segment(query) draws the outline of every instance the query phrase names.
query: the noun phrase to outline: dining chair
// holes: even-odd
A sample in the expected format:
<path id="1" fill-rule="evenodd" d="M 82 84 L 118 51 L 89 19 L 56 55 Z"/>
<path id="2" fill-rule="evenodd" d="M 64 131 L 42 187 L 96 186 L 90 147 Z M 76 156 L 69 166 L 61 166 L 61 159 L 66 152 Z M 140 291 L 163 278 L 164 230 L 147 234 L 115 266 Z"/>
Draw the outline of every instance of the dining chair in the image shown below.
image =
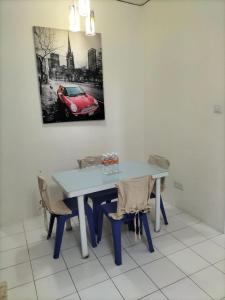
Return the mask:
<path id="1" fill-rule="evenodd" d="M 95 227 L 95 232 L 97 235 L 98 231 L 98 217 L 100 206 L 103 202 L 104 202 L 108 203 L 117 198 L 117 190 L 116 188 L 112 188 L 110 189 L 104 190 L 84 195 L 84 200 L 86 201 L 91 198 L 93 210 L 93 215 Z M 87 156 L 87 157 L 80 159 L 77 160 L 80 169 L 86 168 L 87 167 L 96 166 L 101 164 L 101 156 Z"/>
<path id="2" fill-rule="evenodd" d="M 149 164 L 155 165 L 161 168 L 168 170 L 170 165 L 170 164 L 169 160 L 162 156 L 157 155 L 153 154 L 155 155 L 150 155 L 148 161 Z M 160 195 L 160 207 L 164 222 L 165 225 L 168 225 L 168 220 L 166 214 L 162 197 L 162 195 Z M 162 178 L 161 179 L 161 184 L 160 188 L 162 193 L 165 189 L 165 177 L 164 177 Z M 155 184 L 153 190 L 151 193 L 150 198 L 155 198 L 156 196 L 156 189 Z"/>
<path id="3" fill-rule="evenodd" d="M 138 232 L 139 238 L 141 237 L 140 232 L 135 229 L 137 229 L 136 225 L 142 224 L 144 228 L 147 238 L 148 248 L 150 252 L 154 252 L 147 214 L 150 210 L 149 201 L 148 203 L 149 196 L 153 188 L 154 180 L 150 177 L 141 177 L 143 178 L 138 178 L 127 181 L 123 181 L 119 182 L 118 187 L 118 201 L 104 204 L 101 205 L 98 217 L 98 229 L 97 242 L 100 243 L 102 236 L 103 218 L 104 214 L 109 220 L 111 224 L 113 238 L 114 250 L 114 257 L 116 265 L 122 265 L 121 244 L 121 230 L 122 224 L 127 223 L 134 222 L 135 231 L 134 229 L 135 237 Z"/>
<path id="4" fill-rule="evenodd" d="M 72 217 L 78 216 L 78 206 L 76 197 L 72 198 L 68 198 L 63 200 L 54 201 L 49 197 L 47 182 L 44 177 L 38 175 L 38 182 L 41 198 L 42 204 L 50 214 L 50 219 L 47 237 L 47 239 L 50 239 L 52 232 L 54 224 L 55 219 L 57 220 L 56 233 L 55 243 L 54 250 L 54 254 L 53 256 L 56 260 L 59 256 L 63 235 L 65 224 L 66 221 Z M 95 236 L 94 225 L 93 213 L 91 208 L 86 201 L 85 204 L 85 213 L 88 221 L 88 225 L 90 234 L 91 243 L 92 247 L 96 247 L 97 245 Z"/>

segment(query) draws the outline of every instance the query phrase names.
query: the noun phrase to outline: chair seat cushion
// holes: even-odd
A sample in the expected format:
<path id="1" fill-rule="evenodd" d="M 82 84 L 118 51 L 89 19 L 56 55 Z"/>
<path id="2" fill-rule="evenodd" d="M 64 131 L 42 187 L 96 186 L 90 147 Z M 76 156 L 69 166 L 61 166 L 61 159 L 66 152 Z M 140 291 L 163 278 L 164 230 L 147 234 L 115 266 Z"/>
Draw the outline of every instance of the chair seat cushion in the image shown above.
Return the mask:
<path id="1" fill-rule="evenodd" d="M 58 200 L 60 201 L 55 201 L 51 203 L 51 213 L 55 214 L 56 215 L 68 215 L 72 214 L 72 210 L 64 203 L 64 200 Z"/>
<path id="2" fill-rule="evenodd" d="M 108 215 L 111 213 L 116 213 L 117 211 L 117 206 L 118 202 L 117 201 L 115 202 L 107 203 L 103 205 L 101 205 L 101 207 L 104 213 L 110 220 L 110 221 L 114 222 L 121 221 L 128 221 L 133 220 L 133 219 L 135 215 L 136 214 L 124 214 L 122 219 L 118 220 L 113 219 L 111 216 Z"/>

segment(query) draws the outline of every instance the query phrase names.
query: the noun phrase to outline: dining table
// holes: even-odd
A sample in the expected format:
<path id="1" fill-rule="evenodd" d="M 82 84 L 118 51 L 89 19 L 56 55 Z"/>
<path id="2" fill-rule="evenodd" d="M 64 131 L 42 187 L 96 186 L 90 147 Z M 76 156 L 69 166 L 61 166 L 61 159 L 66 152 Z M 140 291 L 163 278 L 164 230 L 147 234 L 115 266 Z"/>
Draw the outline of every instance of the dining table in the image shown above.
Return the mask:
<path id="1" fill-rule="evenodd" d="M 56 172 L 52 176 L 53 180 L 60 186 L 66 198 L 70 198 L 77 197 L 78 201 L 78 209 L 80 229 L 81 249 L 82 258 L 86 258 L 89 256 L 86 227 L 86 220 L 84 206 L 84 195 L 91 193 L 113 188 L 121 181 L 146 176 L 152 176 L 156 182 L 155 215 L 155 230 L 156 232 L 160 231 L 160 193 L 161 195 L 160 186 L 161 178 L 168 176 L 168 170 L 159 167 L 142 161 L 128 161 L 119 163 L 118 170 L 116 173 L 104 174 L 102 165 L 93 166 L 81 169 L 75 169 Z"/>

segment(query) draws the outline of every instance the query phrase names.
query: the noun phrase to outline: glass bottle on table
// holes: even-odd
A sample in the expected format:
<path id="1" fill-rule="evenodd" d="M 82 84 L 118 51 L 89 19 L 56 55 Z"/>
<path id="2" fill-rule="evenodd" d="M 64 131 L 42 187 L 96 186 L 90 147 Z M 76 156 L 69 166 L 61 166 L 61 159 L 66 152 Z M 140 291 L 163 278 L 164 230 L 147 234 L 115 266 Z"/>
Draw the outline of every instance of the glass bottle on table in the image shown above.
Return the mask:
<path id="1" fill-rule="evenodd" d="M 112 153 L 108 153 L 108 174 L 112 174 L 113 172 L 113 158 Z"/>
<path id="2" fill-rule="evenodd" d="M 113 168 L 115 168 L 115 172 L 118 173 L 119 171 L 119 157 L 117 153 L 113 154 L 115 155 L 115 161 L 114 159 L 115 163 L 115 167 Z"/>
<path id="3" fill-rule="evenodd" d="M 102 157 L 103 172 L 103 174 L 108 174 L 107 165 L 107 155 L 105 154 L 103 154 Z"/>

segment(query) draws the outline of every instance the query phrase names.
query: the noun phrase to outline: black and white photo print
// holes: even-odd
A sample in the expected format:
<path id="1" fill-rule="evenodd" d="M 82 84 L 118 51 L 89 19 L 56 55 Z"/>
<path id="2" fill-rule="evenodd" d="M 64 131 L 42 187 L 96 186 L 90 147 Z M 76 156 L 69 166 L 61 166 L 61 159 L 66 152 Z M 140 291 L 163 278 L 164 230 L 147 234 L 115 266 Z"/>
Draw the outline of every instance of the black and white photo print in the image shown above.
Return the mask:
<path id="1" fill-rule="evenodd" d="M 103 76 L 102 56 L 101 35 L 97 33 L 95 36 L 88 36 L 83 32 L 71 32 L 63 30 L 41 27 L 33 27 L 34 41 L 35 51 L 37 64 L 38 82 L 40 97 L 43 123 L 50 123 L 74 121 L 89 120 L 105 120 L 104 105 Z"/>

